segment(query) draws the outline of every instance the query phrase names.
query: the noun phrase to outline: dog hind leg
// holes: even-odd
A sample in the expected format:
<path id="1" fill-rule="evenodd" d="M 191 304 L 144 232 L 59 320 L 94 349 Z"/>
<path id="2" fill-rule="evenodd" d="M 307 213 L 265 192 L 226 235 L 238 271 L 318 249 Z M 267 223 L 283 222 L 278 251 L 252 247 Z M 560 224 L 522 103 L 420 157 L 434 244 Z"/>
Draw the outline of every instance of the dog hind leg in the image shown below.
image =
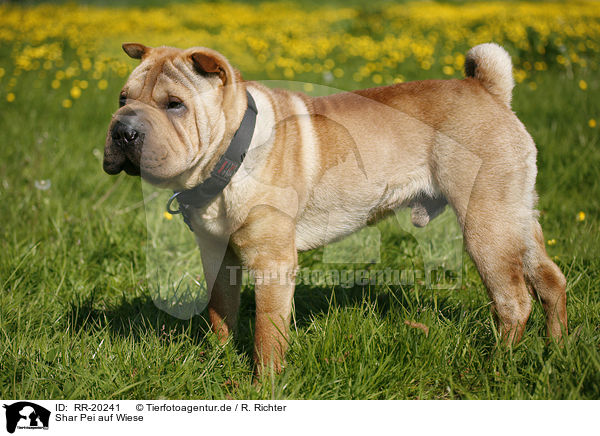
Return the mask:
<path id="1" fill-rule="evenodd" d="M 472 218 L 468 223 L 465 229 L 466 248 L 477 267 L 491 299 L 493 313 L 499 325 L 501 336 L 506 343 L 510 344 L 520 341 L 532 308 L 531 298 L 525 282 L 523 260 L 524 246 L 517 232 L 511 232 L 510 221 L 506 222 L 501 221 L 481 223 L 476 218 Z"/>
<path id="2" fill-rule="evenodd" d="M 546 315 L 547 329 L 548 336 L 557 340 L 561 339 L 563 332 L 567 334 L 566 289 L 566 280 L 559 268 L 549 257 L 545 248 L 543 232 L 538 221 L 534 220 L 532 224 L 532 240 L 524 258 L 525 276 L 532 289 L 534 294 L 541 302 Z"/>
<path id="3" fill-rule="evenodd" d="M 519 190 L 520 183 L 513 183 L 514 192 L 506 190 L 493 165 L 483 165 L 471 181 L 458 178 L 464 176 L 465 172 L 446 173 L 446 180 L 454 184 L 454 189 L 449 189 L 449 183 L 442 187 L 443 193 L 454 209 L 463 232 L 466 249 L 476 266 L 492 302 L 492 311 L 498 323 L 503 340 L 510 344 L 520 340 L 532 308 L 531 297 L 526 286 L 523 259 L 527 247 L 522 223 L 530 221 L 532 214 L 531 208 L 522 201 L 520 196 L 516 194 Z M 470 195 L 465 195 L 469 190 L 471 184 Z M 452 178 L 453 173 L 459 175 Z"/>

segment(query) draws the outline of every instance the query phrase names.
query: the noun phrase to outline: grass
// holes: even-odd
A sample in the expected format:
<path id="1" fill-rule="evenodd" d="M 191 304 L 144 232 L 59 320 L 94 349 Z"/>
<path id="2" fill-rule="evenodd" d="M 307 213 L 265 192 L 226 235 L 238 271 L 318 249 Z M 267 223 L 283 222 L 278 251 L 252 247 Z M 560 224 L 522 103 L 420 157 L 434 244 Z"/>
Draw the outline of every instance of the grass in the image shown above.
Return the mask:
<path id="1" fill-rule="evenodd" d="M 515 87 L 513 107 L 538 144 L 540 211 L 546 238 L 557 242 L 547 248 L 567 276 L 570 335 L 563 349 L 544 341 L 544 320 L 540 305 L 535 305 L 522 341 L 510 350 L 499 345 L 485 290 L 473 265 L 464 252 L 458 250 L 461 286 L 454 290 L 429 290 L 419 282 L 402 285 L 333 286 L 297 285 L 291 343 L 286 371 L 253 386 L 251 357 L 254 316 L 254 288 L 244 287 L 237 339 L 221 347 L 209 331 L 205 312 L 186 321 L 172 317 L 155 306 L 145 276 L 146 220 L 139 181 L 125 176 L 109 177 L 101 171 L 102 147 L 111 113 L 115 110 L 122 78 L 110 76 L 108 92 L 91 87 L 71 109 L 61 108 L 62 95 L 50 89 L 50 80 L 23 75 L 14 89 L 19 99 L 0 108 L 0 195 L 3 205 L 0 216 L 0 398 L 88 399 L 184 398 L 397 399 L 600 399 L 600 141 L 599 128 L 588 127 L 588 120 L 599 118 L 600 84 L 595 71 L 579 71 L 575 78 L 568 72 L 554 68 L 535 74 L 536 90 L 524 83 Z M 449 212 L 432 222 L 423 236 L 406 225 L 406 212 L 397 217 L 378 224 L 382 256 L 379 264 L 345 264 L 345 268 L 421 268 L 427 258 L 444 263 L 445 255 L 456 248 L 451 241 L 457 230 Z M 301 267 L 330 270 L 331 265 L 323 262 L 325 248 L 301 254 Z M 423 73 L 414 67 L 400 71 L 409 81 L 421 78 Z M 357 87 L 350 78 L 336 79 L 335 86 L 344 90 Z M 429 334 L 405 324 L 407 320 L 427 325 Z M 12 47 L 0 46 L 0 59 L 8 59 Z M 428 254 L 427 237 L 437 242 Z M 585 211 L 585 221 L 575 219 L 579 211 Z M 579 79 L 589 84 L 585 91 L 578 86 Z"/>

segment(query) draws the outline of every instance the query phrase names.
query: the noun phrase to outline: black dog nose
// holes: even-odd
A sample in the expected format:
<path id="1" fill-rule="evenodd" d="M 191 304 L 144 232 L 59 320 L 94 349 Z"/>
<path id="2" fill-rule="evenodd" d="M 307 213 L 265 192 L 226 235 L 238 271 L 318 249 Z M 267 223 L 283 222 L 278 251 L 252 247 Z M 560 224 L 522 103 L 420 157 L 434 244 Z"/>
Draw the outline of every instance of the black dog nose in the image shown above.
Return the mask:
<path id="1" fill-rule="evenodd" d="M 134 129 L 130 126 L 119 121 L 117 121 L 112 130 L 111 134 L 113 141 L 119 143 L 124 146 L 128 146 L 134 143 L 136 139 L 140 136 L 139 132 Z"/>

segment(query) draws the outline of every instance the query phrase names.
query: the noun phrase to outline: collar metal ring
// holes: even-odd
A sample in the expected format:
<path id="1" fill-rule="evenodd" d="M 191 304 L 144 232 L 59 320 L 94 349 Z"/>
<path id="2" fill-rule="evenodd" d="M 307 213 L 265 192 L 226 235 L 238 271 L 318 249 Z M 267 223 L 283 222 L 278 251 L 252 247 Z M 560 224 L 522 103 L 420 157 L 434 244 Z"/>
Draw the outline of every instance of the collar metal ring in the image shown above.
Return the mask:
<path id="1" fill-rule="evenodd" d="M 172 210 L 171 207 L 172 202 L 174 201 L 181 192 L 176 192 L 170 197 L 167 203 L 166 208 L 167 212 L 173 215 L 182 213 L 181 206 L 180 208 L 176 210 Z"/>

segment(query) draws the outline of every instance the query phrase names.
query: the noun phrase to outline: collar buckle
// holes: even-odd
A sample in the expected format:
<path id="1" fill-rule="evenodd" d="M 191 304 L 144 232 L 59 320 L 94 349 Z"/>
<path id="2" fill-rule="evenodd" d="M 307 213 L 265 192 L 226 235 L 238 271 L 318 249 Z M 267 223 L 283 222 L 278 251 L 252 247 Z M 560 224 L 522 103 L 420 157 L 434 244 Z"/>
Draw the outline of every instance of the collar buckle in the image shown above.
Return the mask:
<path id="1" fill-rule="evenodd" d="M 175 192 L 169 199 L 166 206 L 166 210 L 169 214 L 174 215 L 183 213 L 182 208 L 181 210 L 182 205 L 179 205 L 179 209 L 175 210 L 171 209 L 171 205 L 174 200 L 182 193 L 180 192 Z"/>

